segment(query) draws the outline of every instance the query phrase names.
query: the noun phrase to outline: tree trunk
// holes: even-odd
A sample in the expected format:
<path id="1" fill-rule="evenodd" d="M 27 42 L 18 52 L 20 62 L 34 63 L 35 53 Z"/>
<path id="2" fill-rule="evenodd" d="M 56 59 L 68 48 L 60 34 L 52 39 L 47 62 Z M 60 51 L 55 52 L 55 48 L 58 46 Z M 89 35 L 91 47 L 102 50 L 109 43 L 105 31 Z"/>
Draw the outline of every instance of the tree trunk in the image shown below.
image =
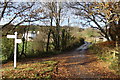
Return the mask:
<path id="1" fill-rule="evenodd" d="M 50 17 L 51 22 L 50 23 L 50 27 L 47 40 L 46 52 L 50 51 L 49 50 L 50 39 L 50 35 L 52 31 L 52 29 L 51 29 L 53 25 L 52 26 L 53 18 L 54 17 Z M 52 11 L 52 13 L 53 13 L 53 12 Z"/>
<path id="2" fill-rule="evenodd" d="M 26 32 L 24 28 L 24 34 L 22 40 L 23 44 L 22 45 L 22 50 L 20 55 L 20 59 L 21 58 L 23 54 L 26 58 L 25 49 L 25 32 Z"/>
<path id="3" fill-rule="evenodd" d="M 49 50 L 50 38 L 51 30 L 50 28 L 48 35 L 47 44 L 46 48 L 46 52 L 50 51 Z"/>
<path id="4" fill-rule="evenodd" d="M 19 58 L 19 51 L 18 42 L 17 44 L 17 53 L 16 57 L 17 55 L 17 61 Z"/>
<path id="5" fill-rule="evenodd" d="M 66 40 L 65 29 L 63 29 L 62 32 L 62 39 L 61 44 L 62 50 L 65 50 L 66 48 Z"/>
<path id="6" fill-rule="evenodd" d="M 55 48 L 53 49 L 57 50 L 57 38 L 54 31 L 50 32 L 52 33 L 54 42 L 53 44 Z"/>

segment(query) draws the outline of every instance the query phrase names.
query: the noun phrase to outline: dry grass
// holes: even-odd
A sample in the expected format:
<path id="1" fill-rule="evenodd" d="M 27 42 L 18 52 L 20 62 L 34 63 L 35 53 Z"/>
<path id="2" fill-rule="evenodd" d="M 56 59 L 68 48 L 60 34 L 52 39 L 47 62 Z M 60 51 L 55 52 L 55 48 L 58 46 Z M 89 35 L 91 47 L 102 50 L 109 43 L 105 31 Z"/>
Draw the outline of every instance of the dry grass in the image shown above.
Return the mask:
<path id="1" fill-rule="evenodd" d="M 14 79 L 18 78 L 16 79 L 23 78 L 21 79 L 26 78 L 24 79 L 28 78 L 26 79 L 30 78 L 34 78 L 45 79 L 50 79 L 52 76 L 54 70 L 57 63 L 57 61 L 45 61 L 41 62 L 37 62 L 31 63 L 33 62 L 24 64 L 18 64 L 17 68 L 15 69 L 14 70 L 13 65 L 9 64 L 5 65 L 8 67 L 2 67 L 4 68 L 0 69 L 1 72 L 2 70 L 2 78 L 5 79 Z"/>

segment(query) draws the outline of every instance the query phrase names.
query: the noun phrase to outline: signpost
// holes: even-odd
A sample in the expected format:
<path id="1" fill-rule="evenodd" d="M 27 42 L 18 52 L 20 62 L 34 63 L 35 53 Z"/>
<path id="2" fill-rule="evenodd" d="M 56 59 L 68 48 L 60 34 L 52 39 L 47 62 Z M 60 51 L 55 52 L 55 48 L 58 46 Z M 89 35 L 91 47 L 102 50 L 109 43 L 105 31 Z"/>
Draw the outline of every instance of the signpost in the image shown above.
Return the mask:
<path id="1" fill-rule="evenodd" d="M 14 68 L 16 68 L 16 54 L 17 50 L 16 52 L 17 48 L 17 43 L 21 43 L 23 41 L 21 39 L 17 39 L 17 32 L 15 32 L 15 35 L 7 35 L 7 38 L 15 38 L 15 42 L 14 51 Z"/>

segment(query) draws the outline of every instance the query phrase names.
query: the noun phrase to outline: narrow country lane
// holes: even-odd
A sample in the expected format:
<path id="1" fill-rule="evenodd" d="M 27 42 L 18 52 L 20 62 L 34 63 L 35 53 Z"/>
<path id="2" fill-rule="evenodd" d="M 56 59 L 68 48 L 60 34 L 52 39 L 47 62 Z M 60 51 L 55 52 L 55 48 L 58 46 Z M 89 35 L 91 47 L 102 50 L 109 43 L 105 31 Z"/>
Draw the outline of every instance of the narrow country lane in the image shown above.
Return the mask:
<path id="1" fill-rule="evenodd" d="M 83 46 L 90 43 L 87 43 L 82 46 L 82 47 L 84 48 L 79 47 L 81 48 L 78 48 L 82 50 L 79 51 L 77 48 L 77 50 L 70 52 L 69 52 L 65 54 L 61 54 L 54 57 L 51 59 L 59 61 L 58 67 L 58 71 L 57 69 L 58 73 L 55 76 L 56 79 L 68 79 L 72 80 L 76 79 L 78 80 L 83 79 L 87 80 L 85 79 L 92 78 L 118 78 L 116 79 L 120 78 L 120 76 L 115 75 L 115 73 L 112 69 L 111 71 L 108 67 L 108 64 L 107 64 L 101 60 L 97 59 L 97 57 L 93 54 L 89 53 L 86 49 L 88 49 L 84 47 Z"/>
<path id="2" fill-rule="evenodd" d="M 90 44 L 91 43 L 85 42 L 85 44 L 76 49 L 72 51 L 66 52 L 65 53 L 53 56 L 44 58 L 38 58 L 26 60 L 23 60 L 25 61 L 20 63 L 23 64 L 27 64 L 39 62 L 52 60 L 57 61 L 58 61 L 57 67 L 52 77 L 53 79 L 51 80 L 101 80 L 102 77 L 102 80 L 109 80 L 109 78 L 111 78 L 110 80 L 120 80 L 120 76 L 118 76 L 116 75 L 114 70 L 111 70 L 107 67 L 110 65 L 106 63 L 101 60 L 99 60 L 95 54 L 90 53 L 87 49 Z M 8 64 L 4 64 L 3 67 L 8 67 L 11 65 L 7 66 L 7 65 L 11 63 L 6 63 Z"/>

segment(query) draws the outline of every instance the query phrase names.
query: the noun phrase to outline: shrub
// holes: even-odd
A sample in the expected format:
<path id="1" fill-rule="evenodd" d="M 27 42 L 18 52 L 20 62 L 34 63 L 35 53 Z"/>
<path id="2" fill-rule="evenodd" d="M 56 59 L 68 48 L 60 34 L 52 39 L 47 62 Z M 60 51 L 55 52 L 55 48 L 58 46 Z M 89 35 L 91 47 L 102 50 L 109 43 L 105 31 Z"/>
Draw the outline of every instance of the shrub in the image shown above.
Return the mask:
<path id="1" fill-rule="evenodd" d="M 84 38 L 80 38 L 80 43 L 83 44 L 84 44 Z"/>
<path id="2" fill-rule="evenodd" d="M 107 42 L 98 43 L 97 45 L 101 46 L 102 47 L 106 46 L 107 47 L 115 47 L 116 42 L 114 41 L 105 41 Z"/>
<path id="3" fill-rule="evenodd" d="M 119 75 L 120 73 L 120 64 L 119 66 L 120 62 L 120 47 L 116 49 L 117 48 L 113 46 L 115 46 L 115 43 L 113 42 L 105 42 L 101 43 L 95 44 L 94 45 L 90 47 L 90 51 L 98 56 L 99 59 L 103 59 L 102 60 L 107 62 L 110 63 L 110 67 L 109 65 L 110 69 L 114 69 Z"/>
<path id="4" fill-rule="evenodd" d="M 2 60 L 6 60 L 10 59 L 13 55 L 14 49 L 13 44 L 14 46 L 14 40 L 12 39 L 4 38 L 3 36 L 1 45 L 2 49 Z"/>

